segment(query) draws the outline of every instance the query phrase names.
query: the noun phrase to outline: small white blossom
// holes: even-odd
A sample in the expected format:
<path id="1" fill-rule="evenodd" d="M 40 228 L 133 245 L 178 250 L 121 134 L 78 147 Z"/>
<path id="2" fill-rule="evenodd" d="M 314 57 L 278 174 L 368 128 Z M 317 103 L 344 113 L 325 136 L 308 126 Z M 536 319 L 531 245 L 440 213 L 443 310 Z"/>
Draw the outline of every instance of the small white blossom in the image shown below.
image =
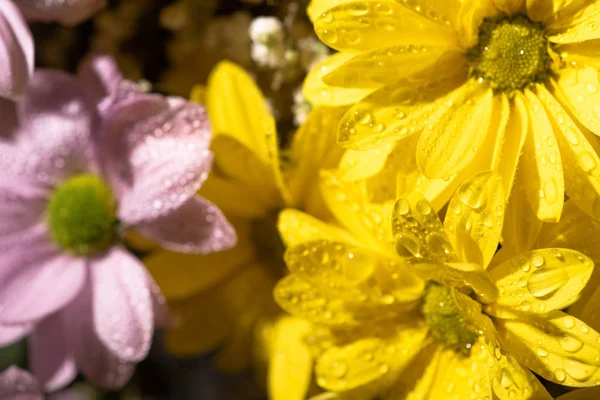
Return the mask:
<path id="1" fill-rule="evenodd" d="M 274 17 L 257 17 L 252 22 L 249 28 L 249 35 L 252 41 L 251 57 L 259 65 L 264 67 L 275 68 L 282 67 L 285 63 L 286 52 L 285 49 L 285 34 L 283 25 L 281 21 Z"/>

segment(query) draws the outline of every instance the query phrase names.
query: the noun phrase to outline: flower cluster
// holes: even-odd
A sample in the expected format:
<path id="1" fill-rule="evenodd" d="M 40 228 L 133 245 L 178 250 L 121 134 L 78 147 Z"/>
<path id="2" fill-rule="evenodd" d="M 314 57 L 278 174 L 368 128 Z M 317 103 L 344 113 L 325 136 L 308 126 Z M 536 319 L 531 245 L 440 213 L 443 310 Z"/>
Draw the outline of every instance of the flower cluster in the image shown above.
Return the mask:
<path id="1" fill-rule="evenodd" d="M 0 71 L 0 348 L 27 341 L 27 361 L 0 363 L 0 399 L 88 398 L 71 385 L 75 380 L 111 392 L 134 387 L 136 365 L 151 356 L 151 345 L 166 350 L 170 361 L 202 355 L 216 372 L 236 376 L 235 387 L 250 373 L 255 384 L 229 390 L 229 398 L 251 399 L 252 388 L 274 400 L 493 400 L 595 399 L 600 393 L 600 245 L 600 0 L 291 0 L 274 5 L 252 0 L 227 15 L 221 1 L 180 0 L 162 8 L 150 1 L 141 6 L 125 1 L 101 15 L 117 31 L 120 13 L 129 22 L 115 38 L 97 32 L 91 37 L 108 52 L 91 51 L 79 59 L 76 74 L 34 64 L 37 42 L 29 29 L 36 20 L 76 26 L 108 4 L 94 0 L 0 0 Z M 151 11 L 169 31 L 166 72 L 136 83 L 116 64 L 127 57 L 125 42 Z M 147 67 L 135 62 L 135 75 Z M 171 95 L 189 92 L 189 100 Z"/>

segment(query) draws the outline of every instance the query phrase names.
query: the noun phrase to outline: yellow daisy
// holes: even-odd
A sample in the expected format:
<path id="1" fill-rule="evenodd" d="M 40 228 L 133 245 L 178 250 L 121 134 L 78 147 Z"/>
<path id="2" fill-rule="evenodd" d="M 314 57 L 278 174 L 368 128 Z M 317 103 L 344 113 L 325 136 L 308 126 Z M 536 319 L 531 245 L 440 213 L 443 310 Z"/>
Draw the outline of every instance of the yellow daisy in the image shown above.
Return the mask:
<path id="1" fill-rule="evenodd" d="M 394 205 L 372 206 L 354 184 L 341 183 L 334 175 L 324 174 L 323 195 L 330 208 L 345 229 L 324 223 L 295 210 L 287 210 L 280 214 L 279 230 L 288 246 L 285 258 L 291 274 L 281 280 L 274 290 L 276 301 L 289 313 L 319 325 L 306 340 L 311 344 L 317 360 L 315 369 L 318 385 L 336 394 L 327 394 L 322 397 L 368 399 L 376 395 L 383 399 L 551 399 L 530 370 L 555 383 L 575 387 L 600 385 L 600 335 L 593 328 L 561 310 L 575 302 L 592 274 L 593 261 L 578 251 L 560 248 L 540 248 L 515 255 L 495 256 L 504 218 L 504 198 L 500 176 L 490 172 L 482 172 L 463 182 L 450 201 L 443 225 L 428 201 L 420 194 L 412 193 L 399 199 Z"/>
<path id="2" fill-rule="evenodd" d="M 412 149 L 419 170 L 427 181 L 421 193 L 431 189 L 443 204 L 461 180 L 481 170 L 493 170 L 500 174 L 508 197 L 518 167 L 524 196 L 539 219 L 552 222 L 560 219 L 565 193 L 587 214 L 600 220 L 600 160 L 597 155 L 599 143 L 595 135 L 600 135 L 600 94 L 598 44 L 600 40 L 600 2 L 586 0 L 313 0 L 309 9 L 316 32 L 323 42 L 339 51 L 312 71 L 304 86 L 305 96 L 314 104 L 353 104 L 341 121 L 337 139 L 346 147 L 355 150 L 379 149 L 379 155 L 370 150 L 341 164 L 349 179 L 376 173 L 384 166 L 387 156 L 407 158 L 406 148 Z"/>
<path id="3" fill-rule="evenodd" d="M 253 360 L 270 362 L 270 393 L 274 399 L 302 399 L 309 383 L 311 358 L 300 339 L 309 323 L 284 316 L 272 299 L 272 288 L 284 272 L 283 247 L 276 228 L 277 213 L 284 207 L 295 207 L 321 218 L 327 218 L 329 214 L 313 184 L 321 167 L 332 168 L 338 163 L 341 153 L 335 143 L 335 129 L 341 115 L 340 111 L 315 109 L 296 134 L 290 149 L 280 156 L 274 121 L 258 88 L 245 71 L 229 62 L 222 62 L 211 74 L 204 97 L 215 136 L 211 147 L 216 157 L 213 170 L 202 189 L 202 194 L 220 207 L 238 231 L 238 246 L 228 251 L 202 256 L 183 255 L 164 251 L 155 252 L 144 261 L 164 293 L 176 324 L 166 332 L 166 346 L 176 355 L 192 355 L 217 349 L 216 366 L 227 371 L 238 371 L 249 366 Z M 290 374 L 295 374 L 294 385 L 278 386 Z M 197 90 L 194 98 L 202 97 L 202 90 Z"/>

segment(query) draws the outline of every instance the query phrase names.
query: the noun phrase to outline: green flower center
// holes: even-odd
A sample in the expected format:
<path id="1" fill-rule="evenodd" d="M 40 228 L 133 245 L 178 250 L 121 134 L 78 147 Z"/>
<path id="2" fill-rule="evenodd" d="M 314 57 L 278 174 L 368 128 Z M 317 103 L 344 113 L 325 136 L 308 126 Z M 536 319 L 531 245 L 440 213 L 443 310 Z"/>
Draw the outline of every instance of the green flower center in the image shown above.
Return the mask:
<path id="1" fill-rule="evenodd" d="M 47 208 L 47 216 L 52 240 L 65 251 L 79 255 L 87 255 L 105 249 L 113 243 L 117 235 L 116 203 L 111 190 L 103 179 L 96 175 L 90 174 L 85 174 L 73 177 L 59 185 L 50 198 Z"/>
<path id="2" fill-rule="evenodd" d="M 496 92 L 510 92 L 526 88 L 529 84 L 545 81 L 552 73 L 552 58 L 548 52 L 551 51 L 549 42 L 542 24 L 530 21 L 527 17 L 517 15 L 484 20 L 480 27 L 478 45 L 471 49 L 468 55 L 471 63 L 471 75 L 479 79 L 488 82 Z"/>
<path id="3" fill-rule="evenodd" d="M 430 282 L 427 286 L 423 304 L 421 310 L 432 335 L 439 343 L 457 352 L 466 356 L 470 354 L 471 348 L 479 336 L 470 328 L 467 320 L 454 301 L 449 288 L 434 282 Z"/>

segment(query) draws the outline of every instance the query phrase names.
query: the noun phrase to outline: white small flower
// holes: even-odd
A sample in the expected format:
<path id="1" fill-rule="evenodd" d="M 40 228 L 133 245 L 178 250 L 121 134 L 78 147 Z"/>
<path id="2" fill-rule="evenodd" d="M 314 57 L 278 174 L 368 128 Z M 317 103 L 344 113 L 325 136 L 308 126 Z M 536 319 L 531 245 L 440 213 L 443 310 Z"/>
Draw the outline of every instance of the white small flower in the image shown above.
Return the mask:
<path id="1" fill-rule="evenodd" d="M 298 87 L 294 92 L 293 98 L 294 102 L 292 109 L 294 116 L 294 123 L 298 126 L 302 125 L 307 118 L 312 108 L 311 103 L 307 102 L 302 93 L 302 87 Z"/>
<path id="2" fill-rule="evenodd" d="M 252 45 L 251 54 L 252 58 L 258 65 L 266 67 L 275 68 L 282 67 L 285 63 L 285 34 L 283 25 L 281 21 L 274 17 L 257 17 L 252 22 L 249 28 L 249 35 L 252 41 Z"/>

